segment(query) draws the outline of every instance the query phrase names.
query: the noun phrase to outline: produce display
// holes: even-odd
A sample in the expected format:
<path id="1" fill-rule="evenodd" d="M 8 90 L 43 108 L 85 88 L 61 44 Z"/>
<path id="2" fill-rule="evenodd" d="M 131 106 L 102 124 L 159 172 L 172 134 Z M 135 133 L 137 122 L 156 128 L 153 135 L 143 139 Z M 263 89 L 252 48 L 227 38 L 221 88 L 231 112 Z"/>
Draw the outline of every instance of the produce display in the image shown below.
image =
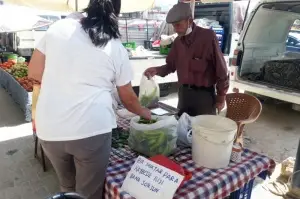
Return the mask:
<path id="1" fill-rule="evenodd" d="M 27 123 L 32 121 L 32 93 L 33 87 L 32 85 L 37 83 L 37 82 L 28 78 L 27 74 L 28 68 L 27 69 L 28 64 L 25 62 L 26 58 L 20 57 L 16 54 L 9 52 L 2 52 L 0 56 L 1 56 L 0 69 L 0 85 L 11 97 L 12 101 L 14 101 L 19 108 L 23 111 L 24 115 L 24 119 Z"/>
<path id="2" fill-rule="evenodd" d="M 32 92 L 33 90 L 33 85 L 35 84 L 39 84 L 39 82 L 33 79 L 26 77 L 21 77 L 23 78 L 18 78 L 17 80 L 24 89 L 28 92 Z"/>
<path id="3" fill-rule="evenodd" d="M 142 119 L 136 117 L 132 118 L 131 123 L 130 133 L 128 141 L 128 144 L 130 148 L 144 155 L 151 157 L 157 155 L 163 155 L 168 156 L 176 149 L 177 135 L 176 131 L 177 127 L 177 121 L 174 117 L 170 116 L 162 116 L 164 117 L 159 117 L 154 120 L 150 121 L 146 121 Z"/>
<path id="4" fill-rule="evenodd" d="M 15 64 L 15 62 L 10 60 L 10 61 L 5 62 L 1 64 L 0 65 L 1 68 L 7 71 Z"/>
<path id="5" fill-rule="evenodd" d="M 28 75 L 28 67 L 27 63 L 23 62 L 25 63 L 17 63 L 15 64 L 9 69 L 6 71 L 8 72 L 14 77 L 17 79 L 17 78 L 21 78 L 29 76 Z"/>
<path id="6" fill-rule="evenodd" d="M 17 64 L 15 60 L 10 60 L 1 64 L 0 63 L 0 68 L 1 68 L 7 72 L 15 78 L 26 91 L 31 92 L 32 92 L 34 83 L 35 84 L 39 84 L 39 82 L 35 80 L 28 78 L 28 63 L 24 61 L 26 60 L 20 56 L 18 59 L 19 62 Z"/>
<path id="7" fill-rule="evenodd" d="M 157 122 L 157 119 L 153 119 L 149 120 L 143 118 L 139 118 L 141 119 L 137 122 L 140 124 L 153 124 Z"/>
<path id="8" fill-rule="evenodd" d="M 125 131 L 121 128 L 117 128 L 112 130 L 112 147 L 115 148 L 121 148 L 127 145 L 128 145 L 129 132 Z"/>

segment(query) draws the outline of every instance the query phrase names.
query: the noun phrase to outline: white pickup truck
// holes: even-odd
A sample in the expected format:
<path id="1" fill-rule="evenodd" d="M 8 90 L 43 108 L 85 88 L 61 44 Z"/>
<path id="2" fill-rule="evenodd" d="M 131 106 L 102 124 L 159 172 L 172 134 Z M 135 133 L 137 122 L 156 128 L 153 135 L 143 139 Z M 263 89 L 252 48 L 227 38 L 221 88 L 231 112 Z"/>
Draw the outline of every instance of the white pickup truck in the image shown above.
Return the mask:
<path id="1" fill-rule="evenodd" d="M 258 3 L 249 16 L 242 32 L 230 64 L 230 72 L 231 84 L 235 91 L 242 90 L 292 103 L 295 110 L 299 110 L 300 100 L 300 64 L 299 66 L 300 55 L 296 52 L 287 52 L 286 46 L 291 27 L 299 28 L 299 24 L 295 24 L 300 18 L 300 0 L 263 0 Z"/>

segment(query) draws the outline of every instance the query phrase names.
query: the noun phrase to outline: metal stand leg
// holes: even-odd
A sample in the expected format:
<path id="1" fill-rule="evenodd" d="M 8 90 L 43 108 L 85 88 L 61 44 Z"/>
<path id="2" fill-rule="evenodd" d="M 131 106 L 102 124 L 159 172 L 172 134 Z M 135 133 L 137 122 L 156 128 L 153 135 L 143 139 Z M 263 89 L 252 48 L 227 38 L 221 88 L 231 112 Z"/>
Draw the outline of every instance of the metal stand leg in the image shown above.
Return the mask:
<path id="1" fill-rule="evenodd" d="M 41 151 L 42 164 L 44 172 L 46 172 L 46 165 L 44 152 L 42 146 L 43 145 L 40 145 Z"/>
<path id="2" fill-rule="evenodd" d="M 34 157 L 37 158 L 38 142 L 38 138 L 35 134 L 34 136 L 34 140 L 35 144 L 34 151 Z"/>
<path id="3" fill-rule="evenodd" d="M 41 160 L 40 160 L 42 164 L 43 168 L 43 171 L 46 172 L 46 166 L 45 155 L 41 144 L 39 144 L 39 142 L 38 137 L 34 134 L 34 157 L 38 159 L 39 159 L 38 156 L 38 147 L 40 147 L 41 153 Z"/>

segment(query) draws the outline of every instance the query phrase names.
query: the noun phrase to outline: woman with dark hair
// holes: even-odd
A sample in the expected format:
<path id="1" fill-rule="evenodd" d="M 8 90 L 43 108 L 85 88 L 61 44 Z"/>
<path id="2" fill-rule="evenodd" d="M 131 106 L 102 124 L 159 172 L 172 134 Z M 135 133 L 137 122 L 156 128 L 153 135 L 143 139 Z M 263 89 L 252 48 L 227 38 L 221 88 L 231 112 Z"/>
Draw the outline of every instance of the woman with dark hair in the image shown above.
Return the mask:
<path id="1" fill-rule="evenodd" d="M 122 45 L 118 28 L 118 16 L 120 12 L 121 0 L 91 0 L 85 11 L 85 15 L 80 20 L 71 17 L 58 21 L 49 27 L 45 35 L 36 47 L 29 65 L 29 77 L 41 81 L 41 88 L 36 110 L 36 115 L 35 119 L 37 131 L 37 135 L 41 141 L 43 149 L 50 160 L 58 176 L 62 192 L 76 192 L 89 199 L 97 199 L 102 198 L 102 192 L 111 149 L 111 130 L 117 126 L 112 103 L 112 91 L 116 84 L 121 101 L 128 110 L 147 119 L 152 118 L 149 110 L 141 106 L 136 95 L 133 90 L 131 84 L 133 74 L 126 49 Z"/>

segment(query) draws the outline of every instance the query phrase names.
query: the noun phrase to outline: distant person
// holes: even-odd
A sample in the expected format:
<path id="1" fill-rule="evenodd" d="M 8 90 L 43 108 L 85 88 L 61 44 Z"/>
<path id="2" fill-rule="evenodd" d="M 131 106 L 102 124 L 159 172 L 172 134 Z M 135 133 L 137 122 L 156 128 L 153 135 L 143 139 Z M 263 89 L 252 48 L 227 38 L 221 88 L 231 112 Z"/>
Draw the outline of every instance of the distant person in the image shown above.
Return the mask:
<path id="1" fill-rule="evenodd" d="M 229 80 L 226 63 L 220 48 L 217 37 L 213 30 L 198 27 L 193 21 L 190 4 L 186 3 L 178 3 L 171 8 L 167 15 L 166 22 L 173 25 L 175 31 L 178 35 L 174 41 L 171 49 L 166 59 L 166 65 L 148 68 L 145 72 L 146 76 L 151 77 L 156 75 L 164 77 L 171 73 L 177 71 L 178 81 L 180 85 L 178 97 L 179 97 L 178 107 L 179 111 L 178 116 L 185 112 L 192 116 L 207 114 L 216 114 L 216 108 L 219 112 L 225 107 L 225 96 L 229 87 Z"/>
<path id="2" fill-rule="evenodd" d="M 29 67 L 29 76 L 41 82 L 41 88 L 36 110 L 36 123 L 37 135 L 41 141 L 43 149 L 50 160 L 57 174 L 62 192 L 76 192 L 89 199 L 102 199 L 104 183 L 111 150 L 111 130 L 117 127 L 115 114 L 113 109 L 112 92 L 116 84 L 118 93 L 123 104 L 129 111 L 147 119 L 151 119 L 151 111 L 141 106 L 131 84 L 133 74 L 127 52 L 120 40 L 120 35 L 118 27 L 118 16 L 120 12 L 121 0 L 91 0 L 88 6 L 85 10 L 86 16 L 80 19 L 71 17 L 57 21 L 47 31 L 34 52 Z"/>

